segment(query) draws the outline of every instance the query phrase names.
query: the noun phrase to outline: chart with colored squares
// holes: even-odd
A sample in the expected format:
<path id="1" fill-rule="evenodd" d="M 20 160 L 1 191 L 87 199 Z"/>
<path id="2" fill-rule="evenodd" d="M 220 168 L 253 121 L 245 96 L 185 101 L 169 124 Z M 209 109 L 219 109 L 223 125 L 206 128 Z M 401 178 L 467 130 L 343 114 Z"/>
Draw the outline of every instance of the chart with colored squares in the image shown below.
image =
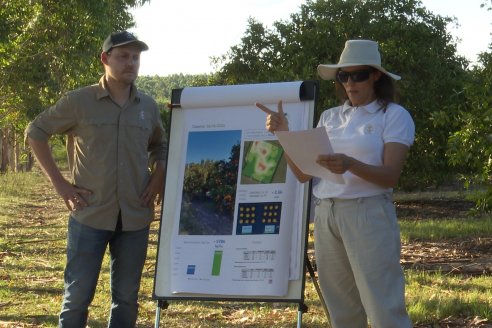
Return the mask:
<path id="1" fill-rule="evenodd" d="M 280 226 L 282 203 L 280 202 L 263 202 L 259 203 L 240 203 L 238 207 L 236 235 L 247 235 L 270 234 L 279 234 Z"/>

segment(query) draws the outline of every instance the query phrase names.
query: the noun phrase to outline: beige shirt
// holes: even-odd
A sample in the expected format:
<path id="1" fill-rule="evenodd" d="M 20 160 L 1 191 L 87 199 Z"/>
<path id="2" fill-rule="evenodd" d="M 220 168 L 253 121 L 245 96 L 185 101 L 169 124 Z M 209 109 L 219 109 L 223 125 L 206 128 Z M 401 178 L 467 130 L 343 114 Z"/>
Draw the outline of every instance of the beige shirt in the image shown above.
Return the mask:
<path id="1" fill-rule="evenodd" d="M 53 134 L 68 134 L 74 137 L 74 162 L 71 168 L 74 185 L 93 191 L 90 196 L 83 196 L 89 205 L 82 210 L 70 213 L 76 220 L 91 227 L 106 230 L 114 230 L 117 223 L 118 215 L 121 211 L 123 230 L 131 231 L 145 228 L 153 219 L 153 206 L 145 207 L 140 204 L 140 197 L 149 182 L 150 168 L 156 160 L 165 160 L 167 153 L 166 136 L 156 103 L 152 98 L 137 91 L 136 87 L 132 86 L 130 99 L 124 107 L 117 105 L 109 96 L 104 76 L 98 84 L 72 91 L 63 96 L 57 103 L 37 116 L 26 129 L 26 135 L 33 139 L 48 140 Z"/>

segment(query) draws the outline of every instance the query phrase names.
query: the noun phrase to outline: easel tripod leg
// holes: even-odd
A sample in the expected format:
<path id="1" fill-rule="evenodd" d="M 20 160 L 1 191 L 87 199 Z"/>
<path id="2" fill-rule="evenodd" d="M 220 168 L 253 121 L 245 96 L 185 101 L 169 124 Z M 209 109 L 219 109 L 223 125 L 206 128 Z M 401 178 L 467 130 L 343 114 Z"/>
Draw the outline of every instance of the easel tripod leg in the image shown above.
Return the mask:
<path id="1" fill-rule="evenodd" d="M 315 275 L 314 270 L 310 261 L 306 254 L 305 262 L 310 275 L 311 280 L 316 290 L 321 303 L 324 311 L 327 318 L 328 322 L 330 322 L 330 318 L 328 310 L 325 301 L 318 283 Z"/>
<path id="2" fill-rule="evenodd" d="M 155 324 L 155 328 L 159 328 L 160 322 L 161 309 L 157 304 L 156 313 Z"/>
<path id="3" fill-rule="evenodd" d="M 161 309 L 166 309 L 168 306 L 169 305 L 167 301 L 163 300 L 158 300 L 157 303 L 156 313 L 155 324 L 155 328 L 159 328 L 160 324 Z"/>
<path id="4" fill-rule="evenodd" d="M 301 328 L 302 326 L 302 316 L 304 312 L 307 312 L 308 308 L 303 302 L 301 303 L 299 303 L 298 310 L 297 327 L 297 328 Z"/>

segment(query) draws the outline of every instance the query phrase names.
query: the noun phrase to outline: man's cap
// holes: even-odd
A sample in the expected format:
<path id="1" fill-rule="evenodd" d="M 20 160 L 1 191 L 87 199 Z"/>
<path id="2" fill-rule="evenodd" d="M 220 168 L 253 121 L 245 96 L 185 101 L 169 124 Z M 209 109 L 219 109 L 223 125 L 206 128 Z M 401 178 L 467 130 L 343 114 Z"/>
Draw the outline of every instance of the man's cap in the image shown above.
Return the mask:
<path id="1" fill-rule="evenodd" d="M 139 46 L 142 52 L 148 50 L 148 45 L 143 42 L 139 40 L 131 33 L 127 31 L 121 31 L 119 32 L 115 32 L 110 34 L 106 39 L 103 44 L 102 49 L 103 52 L 109 52 L 113 48 L 120 46 L 133 43 Z"/>

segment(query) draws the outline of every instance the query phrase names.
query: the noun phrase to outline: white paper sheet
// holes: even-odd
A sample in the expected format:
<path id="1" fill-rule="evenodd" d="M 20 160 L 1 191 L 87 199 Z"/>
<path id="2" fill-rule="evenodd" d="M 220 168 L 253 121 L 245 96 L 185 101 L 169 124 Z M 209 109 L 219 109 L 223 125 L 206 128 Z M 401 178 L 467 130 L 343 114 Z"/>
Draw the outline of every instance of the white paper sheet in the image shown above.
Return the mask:
<path id="1" fill-rule="evenodd" d="M 338 184 L 345 184 L 342 175 L 333 173 L 319 165 L 316 160 L 320 154 L 331 154 L 333 151 L 330 141 L 325 128 L 323 127 L 318 127 L 318 128 L 301 131 L 280 131 L 274 132 L 278 139 L 284 150 L 300 170 L 306 174 L 325 179 Z"/>

